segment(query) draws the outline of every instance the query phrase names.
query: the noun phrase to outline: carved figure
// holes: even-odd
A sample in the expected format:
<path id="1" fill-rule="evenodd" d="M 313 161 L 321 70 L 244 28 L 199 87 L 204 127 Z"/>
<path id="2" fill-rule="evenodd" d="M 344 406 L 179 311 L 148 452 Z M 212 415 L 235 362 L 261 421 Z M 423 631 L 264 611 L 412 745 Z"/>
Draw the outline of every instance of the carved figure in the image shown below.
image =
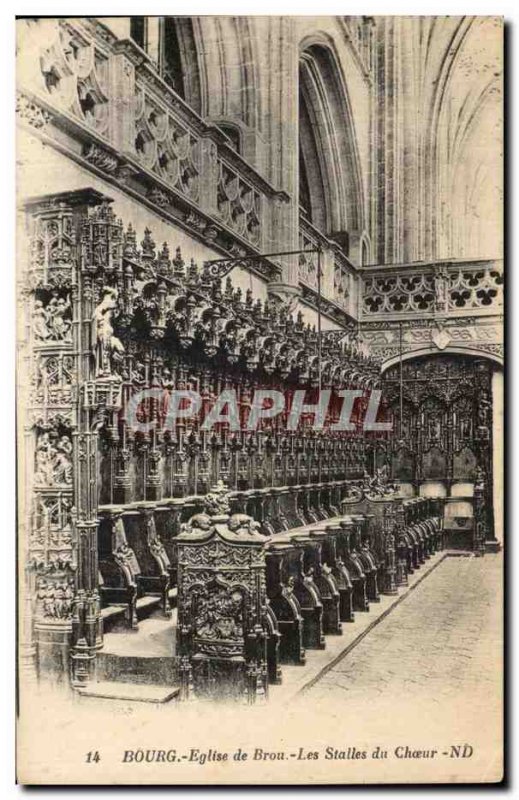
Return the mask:
<path id="1" fill-rule="evenodd" d="M 72 481 L 72 443 L 69 436 L 63 434 L 56 445 L 49 433 L 45 431 L 39 435 L 36 447 L 35 482 L 39 486 L 70 485 Z"/>
<path id="2" fill-rule="evenodd" d="M 44 486 L 53 485 L 53 468 L 52 468 L 55 452 L 55 450 L 50 440 L 49 432 L 43 432 L 38 438 L 36 448 L 35 483 L 40 486 Z"/>
<path id="3" fill-rule="evenodd" d="M 245 514 L 233 514 L 228 521 L 228 528 L 237 535 L 250 535 L 259 532 L 260 524 L 252 519 L 253 518 Z"/>
<path id="4" fill-rule="evenodd" d="M 181 523 L 181 533 L 186 532 L 204 533 L 209 532 L 212 528 L 211 518 L 207 514 L 202 513 L 192 516 L 187 523 Z"/>
<path id="5" fill-rule="evenodd" d="M 238 590 L 221 589 L 200 597 L 195 622 L 196 635 L 202 638 L 235 640 L 243 637 L 243 626 L 242 595 Z"/>
<path id="6" fill-rule="evenodd" d="M 54 461 L 53 468 L 55 483 L 72 484 L 72 456 L 73 446 L 69 436 L 62 436 L 57 445 L 57 450 Z"/>
<path id="7" fill-rule="evenodd" d="M 448 277 L 445 270 L 439 270 L 435 277 L 435 306 L 438 311 L 446 309 L 448 298 Z"/>
<path id="8" fill-rule="evenodd" d="M 101 301 L 95 309 L 94 315 L 96 346 L 95 355 L 96 377 L 113 377 L 113 365 L 122 358 L 124 347 L 118 338 L 114 336 L 114 331 L 112 323 L 113 313 L 117 306 L 118 291 L 107 286 L 103 291 Z"/>
<path id="9" fill-rule="evenodd" d="M 52 298 L 48 307 L 48 323 L 51 329 L 51 335 L 53 340 L 60 341 L 69 341 L 71 338 L 71 320 L 66 317 L 71 308 L 70 301 L 63 298 Z"/>
<path id="10" fill-rule="evenodd" d="M 72 603 L 74 595 L 72 587 L 69 582 L 63 581 L 56 583 L 42 579 L 38 585 L 37 596 L 43 616 L 53 619 L 65 619 L 69 618 L 72 612 Z"/>
<path id="11" fill-rule="evenodd" d="M 219 480 L 216 485 L 211 490 L 204 499 L 204 503 L 206 512 L 211 515 L 226 515 L 230 514 L 229 494 L 229 490 L 222 480 Z"/>
<path id="12" fill-rule="evenodd" d="M 491 403 L 489 399 L 486 391 L 482 391 L 479 396 L 478 401 L 478 425 L 481 427 L 488 427 L 489 423 L 491 408 Z"/>
<path id="13" fill-rule="evenodd" d="M 34 306 L 32 318 L 32 326 L 34 335 L 37 339 L 45 341 L 50 338 L 51 332 L 48 323 L 48 316 L 41 300 L 36 300 Z"/>
<path id="14" fill-rule="evenodd" d="M 484 491 L 485 487 L 485 473 L 481 466 L 476 466 L 476 472 L 474 490 L 480 492 Z"/>
<path id="15" fill-rule="evenodd" d="M 121 566 L 125 572 L 127 572 L 131 582 L 141 571 L 138 561 L 132 548 L 128 544 L 125 533 L 123 520 L 119 518 L 115 520 L 112 535 L 112 551 L 115 559 Z"/>

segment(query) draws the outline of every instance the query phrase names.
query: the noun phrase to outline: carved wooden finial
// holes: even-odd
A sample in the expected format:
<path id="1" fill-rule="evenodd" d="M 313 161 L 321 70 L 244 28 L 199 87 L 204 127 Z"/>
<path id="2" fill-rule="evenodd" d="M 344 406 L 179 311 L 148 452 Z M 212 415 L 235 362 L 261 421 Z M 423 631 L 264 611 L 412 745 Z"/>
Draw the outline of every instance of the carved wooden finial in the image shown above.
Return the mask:
<path id="1" fill-rule="evenodd" d="M 204 498 L 204 508 L 207 514 L 213 516 L 226 515 L 230 515 L 230 507 L 229 498 L 230 490 L 220 479 L 216 484 Z"/>

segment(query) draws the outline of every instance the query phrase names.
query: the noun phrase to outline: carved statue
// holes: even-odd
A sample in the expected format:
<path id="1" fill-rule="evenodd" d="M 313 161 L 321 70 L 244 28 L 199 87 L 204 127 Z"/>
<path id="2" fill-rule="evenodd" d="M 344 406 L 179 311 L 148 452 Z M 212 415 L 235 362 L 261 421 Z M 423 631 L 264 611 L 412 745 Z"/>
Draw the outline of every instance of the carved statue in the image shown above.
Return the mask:
<path id="1" fill-rule="evenodd" d="M 166 570 L 171 566 L 169 558 L 163 544 L 158 535 L 153 515 L 150 515 L 147 520 L 147 540 L 150 551 L 160 565 L 162 569 Z"/>
<path id="2" fill-rule="evenodd" d="M 71 339 L 71 320 L 70 318 L 71 306 L 69 299 L 60 298 L 53 296 L 49 301 L 46 308 L 41 300 L 36 300 L 34 306 L 32 320 L 33 331 L 35 338 L 41 341 L 54 341 L 69 342 Z"/>
<path id="3" fill-rule="evenodd" d="M 435 277 L 435 306 L 437 311 L 446 310 L 448 298 L 448 275 L 444 269 L 439 269 Z"/>
<path id="4" fill-rule="evenodd" d="M 73 446 L 69 437 L 64 435 L 60 439 L 57 445 L 57 450 L 54 462 L 54 475 L 56 483 L 71 484 L 72 482 L 72 456 Z"/>
<path id="5" fill-rule="evenodd" d="M 436 442 L 440 440 L 441 432 L 441 424 L 439 418 L 434 416 L 429 419 L 429 434 L 432 441 Z"/>
<path id="6" fill-rule="evenodd" d="M 57 444 L 52 440 L 49 432 L 45 431 L 39 435 L 36 446 L 36 456 L 35 483 L 39 486 L 70 485 L 72 481 L 72 443 L 69 436 L 62 435 Z"/>
<path id="7" fill-rule="evenodd" d="M 476 474 L 475 479 L 474 490 L 481 492 L 485 490 L 485 472 L 481 466 L 476 466 Z"/>
<path id="8" fill-rule="evenodd" d="M 229 490 L 221 479 L 217 483 L 205 497 L 204 500 L 205 511 L 211 515 L 230 515 Z"/>
<path id="9" fill-rule="evenodd" d="M 385 464 L 375 469 L 375 476 L 370 476 L 368 472 L 365 469 L 363 480 L 364 486 L 364 490 L 372 496 L 379 497 L 387 496 L 396 492 L 396 486 L 389 482 L 389 466 Z"/>
<path id="10" fill-rule="evenodd" d="M 169 368 L 164 367 L 162 371 L 162 377 L 161 382 L 163 388 L 169 391 L 174 388 L 174 383 L 173 379 L 172 374 Z"/>
<path id="11" fill-rule="evenodd" d="M 46 310 L 44 309 L 42 301 L 36 299 L 32 317 L 32 326 L 34 335 L 36 339 L 45 341 L 50 338 L 51 332 L 48 323 L 48 316 Z"/>
<path id="12" fill-rule="evenodd" d="M 71 307 L 70 300 L 52 298 L 50 302 L 47 310 L 49 318 L 49 325 L 51 329 L 51 338 L 57 341 L 70 341 L 71 337 L 71 320 L 65 316 L 69 314 Z"/>
<path id="13" fill-rule="evenodd" d="M 74 595 L 72 587 L 67 581 L 54 582 L 50 580 L 41 579 L 38 585 L 37 596 L 43 616 L 54 619 L 65 619 L 69 618 L 72 612 L 72 603 Z"/>
<path id="14" fill-rule="evenodd" d="M 460 425 L 460 435 L 462 439 L 470 440 L 471 434 L 471 420 L 466 418 L 462 418 Z"/>
<path id="15" fill-rule="evenodd" d="M 357 502 L 361 500 L 363 495 L 362 488 L 358 486 L 352 484 L 348 484 L 345 488 L 345 492 L 344 496 L 343 501 L 350 502 Z"/>
<path id="16" fill-rule="evenodd" d="M 118 291 L 106 286 L 102 293 L 102 298 L 95 310 L 94 315 L 96 347 L 95 354 L 96 377 L 113 377 L 113 364 L 121 360 L 124 351 L 124 347 L 118 338 L 113 335 L 114 331 L 112 324 L 113 313 L 117 306 Z"/>
<path id="17" fill-rule="evenodd" d="M 482 391 L 478 398 L 478 425 L 481 427 L 489 427 L 491 409 L 491 403 L 489 399 L 486 391 Z"/>
<path id="18" fill-rule="evenodd" d="M 44 432 L 38 438 L 36 447 L 35 484 L 42 486 L 53 485 L 53 472 L 52 467 L 55 451 L 48 432 Z"/>
<path id="19" fill-rule="evenodd" d="M 187 523 L 181 523 L 181 533 L 188 532 L 208 533 L 213 528 L 210 517 L 207 514 L 202 513 L 192 516 Z"/>
<path id="20" fill-rule="evenodd" d="M 237 535 L 253 535 L 260 532 L 260 524 L 247 514 L 233 514 L 228 521 L 228 528 Z"/>

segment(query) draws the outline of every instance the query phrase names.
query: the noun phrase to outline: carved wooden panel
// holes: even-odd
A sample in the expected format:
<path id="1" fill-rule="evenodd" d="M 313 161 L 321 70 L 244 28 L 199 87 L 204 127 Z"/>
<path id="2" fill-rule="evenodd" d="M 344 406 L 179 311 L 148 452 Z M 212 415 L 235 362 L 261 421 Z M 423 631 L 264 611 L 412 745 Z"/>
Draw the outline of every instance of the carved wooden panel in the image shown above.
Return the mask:
<path id="1" fill-rule="evenodd" d="M 393 478 L 412 481 L 417 485 L 422 481 L 436 479 L 448 484 L 455 481 L 473 483 L 483 475 L 487 508 L 491 508 L 492 467 L 491 460 L 492 421 L 491 408 L 491 392 L 492 364 L 484 360 L 460 356 L 438 355 L 404 361 L 400 373 L 400 365 L 392 366 L 383 377 L 384 393 L 390 405 L 394 422 L 394 433 L 389 442 Z M 404 412 L 400 422 L 400 406 Z M 416 458 L 416 468 L 412 467 Z"/>

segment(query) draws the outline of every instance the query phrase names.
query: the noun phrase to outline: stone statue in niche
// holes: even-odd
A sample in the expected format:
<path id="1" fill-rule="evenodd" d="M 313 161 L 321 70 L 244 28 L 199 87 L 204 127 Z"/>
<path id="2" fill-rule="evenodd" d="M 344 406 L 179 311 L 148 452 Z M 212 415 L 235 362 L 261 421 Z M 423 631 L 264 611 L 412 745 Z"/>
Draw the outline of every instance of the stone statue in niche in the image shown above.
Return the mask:
<path id="1" fill-rule="evenodd" d="M 72 612 L 72 604 L 74 595 L 72 587 L 68 581 L 60 581 L 56 582 L 42 578 L 38 584 L 37 597 L 41 610 L 43 616 L 54 619 L 65 619 L 69 618 Z"/>
<path id="2" fill-rule="evenodd" d="M 45 341 L 49 339 L 51 334 L 48 322 L 48 316 L 41 300 L 36 300 L 34 306 L 32 321 L 33 335 L 34 333 L 35 338 L 41 341 Z"/>
<path id="3" fill-rule="evenodd" d="M 437 311 L 446 311 L 448 300 L 448 275 L 445 269 L 439 268 L 435 276 L 435 307 Z"/>
<path id="4" fill-rule="evenodd" d="M 50 440 L 50 436 L 48 432 L 43 432 L 38 438 L 36 446 L 35 481 L 36 485 L 43 486 L 53 485 L 53 475 L 52 464 L 55 454 L 55 450 Z"/>
<path id="5" fill-rule="evenodd" d="M 470 440 L 471 436 L 471 421 L 466 418 L 462 418 L 460 422 L 460 433 L 461 439 Z"/>
<path id="6" fill-rule="evenodd" d="M 431 442 L 439 442 L 441 435 L 441 423 L 439 418 L 435 416 L 431 416 L 429 420 L 429 435 Z"/>
<path id="7" fill-rule="evenodd" d="M 56 447 L 57 450 L 54 463 L 54 476 L 57 484 L 63 484 L 72 484 L 72 456 L 73 446 L 69 437 L 64 435 L 60 439 Z"/>
<path id="8" fill-rule="evenodd" d="M 51 330 L 51 339 L 58 341 L 71 341 L 71 321 L 69 317 L 71 310 L 71 305 L 68 299 L 53 297 L 50 301 L 47 309 L 49 316 L 49 323 Z"/>
<path id="9" fill-rule="evenodd" d="M 172 374 L 170 368 L 164 367 L 162 371 L 162 375 L 161 382 L 163 388 L 167 390 L 173 390 L 174 386 L 174 382 Z"/>
<path id="10" fill-rule="evenodd" d="M 117 377 L 114 373 L 114 365 L 122 360 L 122 356 L 124 352 L 124 347 L 118 338 L 114 336 L 112 321 L 113 315 L 117 305 L 118 292 L 115 288 L 105 287 L 102 292 L 101 299 L 94 312 L 95 335 L 95 364 L 96 378 L 110 378 Z"/>
<path id="11" fill-rule="evenodd" d="M 142 361 L 136 361 L 133 367 L 131 374 L 131 381 L 132 385 L 138 389 L 143 388 L 146 384 L 146 367 Z"/>

